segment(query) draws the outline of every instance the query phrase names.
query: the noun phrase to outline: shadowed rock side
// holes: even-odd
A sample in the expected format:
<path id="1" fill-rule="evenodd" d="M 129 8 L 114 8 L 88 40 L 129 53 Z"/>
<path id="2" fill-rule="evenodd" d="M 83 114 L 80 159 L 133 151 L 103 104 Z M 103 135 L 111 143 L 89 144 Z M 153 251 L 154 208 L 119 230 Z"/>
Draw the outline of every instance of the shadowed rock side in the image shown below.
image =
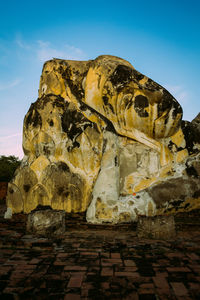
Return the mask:
<path id="1" fill-rule="evenodd" d="M 155 194 L 141 197 L 140 193 L 154 185 L 158 186 L 164 181 L 183 176 L 181 172 L 187 169 L 187 163 L 190 155 L 199 155 L 199 138 L 195 123 L 181 122 L 182 110 L 179 104 L 168 91 L 152 80 L 135 70 L 129 62 L 117 57 L 105 55 L 89 61 L 70 61 L 55 59 L 48 61 L 44 65 L 41 77 L 38 100 L 32 104 L 24 119 L 23 140 L 24 157 L 21 166 L 17 171 L 14 179 L 8 185 L 7 206 L 12 213 L 24 212 L 28 213 L 33 210 L 39 205 L 48 205 L 55 209 L 69 212 L 82 212 L 87 211 L 87 221 L 94 223 L 110 222 L 115 223 L 135 221 L 138 215 L 152 215 L 166 213 L 166 203 L 171 203 L 169 198 L 163 198 L 164 205 L 159 205 Z M 191 195 L 196 208 L 199 204 L 199 197 Z M 192 209 L 194 204 L 186 207 Z M 195 186 L 191 182 L 191 189 Z"/>

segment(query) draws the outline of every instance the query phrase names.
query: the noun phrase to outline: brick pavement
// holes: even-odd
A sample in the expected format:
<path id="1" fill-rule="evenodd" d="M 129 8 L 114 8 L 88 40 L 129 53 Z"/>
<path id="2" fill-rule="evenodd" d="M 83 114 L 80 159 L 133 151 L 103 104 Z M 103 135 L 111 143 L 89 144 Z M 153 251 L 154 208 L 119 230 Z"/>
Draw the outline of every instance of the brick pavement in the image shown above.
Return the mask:
<path id="1" fill-rule="evenodd" d="M 198 225 L 178 225 L 177 237 L 169 241 L 140 239 L 137 238 L 134 225 L 113 226 L 92 226 L 85 223 L 83 219 L 66 220 L 67 232 L 58 238 L 51 239 L 45 238 L 38 238 L 25 233 L 25 217 L 20 215 L 8 221 L 0 217 L 0 299 L 101 299 L 134 299 L 138 300 L 153 299 L 157 300 L 172 299 L 200 299 L 200 237 Z"/>

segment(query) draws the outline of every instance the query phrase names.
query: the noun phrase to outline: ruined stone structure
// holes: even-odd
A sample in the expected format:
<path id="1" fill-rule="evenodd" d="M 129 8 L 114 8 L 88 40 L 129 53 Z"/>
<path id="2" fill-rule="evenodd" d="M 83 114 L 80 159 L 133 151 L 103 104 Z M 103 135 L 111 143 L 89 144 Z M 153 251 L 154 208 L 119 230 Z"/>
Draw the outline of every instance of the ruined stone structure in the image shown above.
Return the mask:
<path id="1" fill-rule="evenodd" d="M 198 119 L 193 123 L 181 121 L 182 117 L 182 108 L 170 93 L 164 88 L 149 78 L 134 69 L 130 63 L 118 57 L 105 55 L 89 61 L 70 61 L 55 59 L 46 62 L 43 68 L 40 83 L 38 100 L 32 104 L 24 119 L 23 136 L 23 144 L 24 156 L 21 166 L 17 171 L 14 179 L 9 184 L 7 198 L 8 211 L 14 213 L 24 212 L 29 213 L 39 205 L 50 205 L 53 209 L 64 210 L 68 212 L 86 212 L 87 222 L 96 223 L 110 222 L 115 223 L 135 221 L 139 215 L 151 216 L 174 213 L 178 211 L 200 208 L 200 180 L 199 153 L 200 145 Z"/>

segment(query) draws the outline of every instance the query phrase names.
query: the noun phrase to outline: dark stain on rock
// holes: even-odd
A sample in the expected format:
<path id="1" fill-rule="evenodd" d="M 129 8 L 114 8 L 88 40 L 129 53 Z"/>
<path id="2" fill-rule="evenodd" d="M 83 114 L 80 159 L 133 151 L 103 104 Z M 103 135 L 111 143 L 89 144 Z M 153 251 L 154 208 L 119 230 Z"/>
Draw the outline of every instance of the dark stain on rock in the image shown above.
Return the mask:
<path id="1" fill-rule="evenodd" d="M 147 190 L 152 198 L 156 204 L 156 207 L 159 208 L 163 208 L 165 204 L 166 203 L 172 201 L 174 204 L 174 201 L 180 200 L 181 201 L 180 199 L 184 199 L 186 193 L 185 188 L 183 188 L 185 181 L 179 178 L 175 178 L 177 179 L 171 179 L 167 181 L 161 183 L 151 187 L 152 188 L 147 188 Z"/>
<path id="2" fill-rule="evenodd" d="M 192 197 L 195 198 L 200 198 L 200 190 L 199 190 L 195 191 L 195 192 Z"/>
<path id="3" fill-rule="evenodd" d="M 63 162 L 58 162 L 57 165 L 59 170 L 63 172 L 70 172 L 70 170 L 67 164 Z"/>
<path id="4" fill-rule="evenodd" d="M 25 124 L 26 128 L 28 128 L 28 126 L 32 125 L 34 127 L 38 127 L 38 125 L 41 129 L 42 125 L 42 119 L 37 109 L 35 108 L 36 104 L 36 103 L 32 104 L 31 105 L 31 106 L 28 112 L 28 116 L 26 117 Z"/>
<path id="5" fill-rule="evenodd" d="M 149 90 L 150 91 L 157 91 L 163 88 L 161 87 L 163 86 L 161 86 L 150 78 L 149 77 L 145 84 L 145 88 Z"/>
<path id="6" fill-rule="evenodd" d="M 51 149 L 50 151 L 49 146 L 50 145 L 46 144 L 44 145 L 43 146 L 43 153 L 48 157 L 51 153 Z"/>
<path id="7" fill-rule="evenodd" d="M 144 109 L 149 106 L 149 103 L 147 97 L 146 97 L 142 95 L 139 95 L 135 97 L 134 104 L 134 108 L 137 113 L 140 117 L 148 117 L 149 115 L 147 111 Z"/>
<path id="8" fill-rule="evenodd" d="M 69 87 L 72 93 L 79 101 L 84 97 L 85 93 L 85 92 L 82 86 L 82 81 L 85 76 L 86 76 L 87 72 L 87 71 L 82 74 L 79 74 L 79 71 L 77 70 L 73 72 L 69 66 L 68 66 L 64 72 L 62 74 L 62 78 L 64 79 L 66 83 Z M 79 80 L 72 80 L 73 74 L 76 75 L 77 78 L 79 78 Z"/>
<path id="9" fill-rule="evenodd" d="M 116 87 L 120 85 L 124 85 L 131 81 L 131 80 L 133 77 L 133 69 L 130 68 L 130 67 L 123 65 L 118 65 L 112 75 L 111 75 L 109 79 L 113 85 L 114 86 Z"/>
<path id="10" fill-rule="evenodd" d="M 144 77 L 144 75 L 139 72 L 135 70 L 133 70 L 133 73 L 136 80 L 139 81 L 143 79 Z"/>
<path id="11" fill-rule="evenodd" d="M 128 83 L 132 81 L 133 81 L 139 85 L 137 86 L 140 86 L 139 81 L 143 79 L 144 77 L 145 76 L 136 70 L 128 66 L 119 64 L 121 65 L 118 65 L 113 73 L 110 77 L 109 79 L 113 85 L 113 86 L 117 88 L 117 91 L 119 91 Z"/>
<path id="12" fill-rule="evenodd" d="M 49 124 L 52 128 L 54 125 L 54 124 L 53 120 L 51 120 L 50 119 Z"/>
<path id="13" fill-rule="evenodd" d="M 108 143 L 107 139 L 104 139 L 103 142 L 102 153 L 104 153 L 107 145 L 107 141 Z"/>
<path id="14" fill-rule="evenodd" d="M 75 140 L 88 126 L 91 127 L 93 123 L 86 119 L 82 113 L 76 110 L 68 109 L 62 114 L 61 121 L 63 131 L 67 133 L 68 137 L 74 142 L 75 142 Z M 77 144 L 73 146 L 77 146 L 79 144 Z"/>
<path id="15" fill-rule="evenodd" d="M 65 192 L 65 197 L 67 198 L 69 196 L 69 192 Z"/>
<path id="16" fill-rule="evenodd" d="M 107 118 L 97 111 L 91 107 L 86 104 L 82 102 L 81 103 L 81 107 L 84 106 L 86 111 L 86 109 L 87 109 L 91 111 L 92 113 L 96 115 L 101 119 L 107 124 L 106 129 L 106 130 L 114 133 L 117 134 L 115 129 L 111 121 L 107 119 Z M 96 131 L 99 132 L 99 130 L 96 124 L 91 122 L 93 125 L 93 129 L 94 127 Z"/>
<path id="17" fill-rule="evenodd" d="M 64 191 L 64 187 L 58 187 L 57 192 L 57 193 L 59 196 L 62 195 L 63 191 Z"/>
<path id="18" fill-rule="evenodd" d="M 188 175 L 188 176 L 192 176 L 198 178 L 198 174 L 196 170 L 193 166 L 187 166 L 186 171 Z"/>
<path id="19" fill-rule="evenodd" d="M 176 151 L 177 149 L 177 145 L 170 140 L 169 144 L 168 145 L 169 150 L 172 151 L 175 145 Z"/>
<path id="20" fill-rule="evenodd" d="M 25 192 L 27 193 L 30 189 L 30 185 L 28 184 L 24 184 L 23 187 Z"/>
<path id="21" fill-rule="evenodd" d="M 80 147 L 80 143 L 76 141 L 74 141 L 72 146 L 68 146 L 67 148 L 68 152 L 70 152 L 75 148 L 79 148 Z"/>
<path id="22" fill-rule="evenodd" d="M 173 97 L 166 89 L 163 89 L 163 94 L 161 102 L 158 103 L 158 117 L 162 116 L 163 113 L 167 111 L 169 112 L 172 108 L 172 118 L 175 119 L 179 113 L 182 117 L 183 112 L 181 106 L 179 104 Z"/>
<path id="23" fill-rule="evenodd" d="M 119 157 L 115 156 L 115 166 L 118 166 L 118 158 Z"/>
<path id="24" fill-rule="evenodd" d="M 12 188 L 10 188 L 9 191 L 10 194 L 13 194 L 14 192 Z"/>
<path id="25" fill-rule="evenodd" d="M 132 107 L 133 103 L 132 99 L 131 102 L 130 100 L 126 108 L 129 109 Z"/>
<path id="26" fill-rule="evenodd" d="M 59 107 L 63 109 L 67 109 L 66 108 L 67 105 L 68 107 L 69 103 L 65 102 L 64 98 L 62 98 L 62 97 L 58 95 L 55 99 L 51 99 L 55 101 L 52 101 L 53 108 L 54 107 Z"/>
<path id="27" fill-rule="evenodd" d="M 102 99 L 103 99 L 103 103 L 106 105 L 108 105 L 109 100 L 107 96 L 103 96 Z"/>
<path id="28" fill-rule="evenodd" d="M 181 205 L 184 201 L 182 200 L 175 200 L 177 201 L 173 201 L 173 206 L 176 207 L 180 207 Z"/>
<path id="29" fill-rule="evenodd" d="M 198 129 L 195 125 L 188 121 L 182 121 L 181 123 L 181 127 L 183 132 L 186 143 L 186 147 L 190 155 L 199 151 L 197 150 L 199 149 L 195 148 L 195 144 L 200 144 L 200 134 Z"/>
<path id="30" fill-rule="evenodd" d="M 109 103 L 108 104 L 108 105 L 113 114 L 115 113 L 114 110 L 113 106 Z"/>
<path id="31" fill-rule="evenodd" d="M 39 204 L 33 211 L 32 209 L 32 212 L 46 210 L 52 210 L 52 207 L 48 205 L 43 205 Z"/>
<path id="32" fill-rule="evenodd" d="M 186 203 L 184 207 L 185 210 L 187 208 L 191 205 L 188 203 Z"/>
<path id="33" fill-rule="evenodd" d="M 109 98 L 107 96 L 103 96 L 102 98 L 105 106 L 108 106 L 114 115 L 114 111 L 113 107 L 109 102 Z"/>

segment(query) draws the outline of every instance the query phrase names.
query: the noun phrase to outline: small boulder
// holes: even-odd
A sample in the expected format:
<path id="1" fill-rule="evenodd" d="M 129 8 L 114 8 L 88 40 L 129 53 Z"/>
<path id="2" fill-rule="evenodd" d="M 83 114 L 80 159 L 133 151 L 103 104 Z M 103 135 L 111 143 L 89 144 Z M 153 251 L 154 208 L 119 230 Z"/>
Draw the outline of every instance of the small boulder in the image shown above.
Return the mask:
<path id="1" fill-rule="evenodd" d="M 30 213 L 28 216 L 27 223 L 26 225 L 27 233 L 34 234 L 40 236 L 44 236 L 48 237 L 61 235 L 65 233 L 65 211 L 61 210 L 51 210 L 53 209 L 47 207 L 46 209 L 42 209 L 38 208 Z"/>
<path id="2" fill-rule="evenodd" d="M 174 238 L 176 234 L 175 231 L 175 227 L 174 216 L 170 215 L 171 216 L 155 216 L 153 217 L 139 216 L 138 220 L 137 229 L 137 236 L 140 238 L 162 239 L 166 240 L 172 238 Z"/>

